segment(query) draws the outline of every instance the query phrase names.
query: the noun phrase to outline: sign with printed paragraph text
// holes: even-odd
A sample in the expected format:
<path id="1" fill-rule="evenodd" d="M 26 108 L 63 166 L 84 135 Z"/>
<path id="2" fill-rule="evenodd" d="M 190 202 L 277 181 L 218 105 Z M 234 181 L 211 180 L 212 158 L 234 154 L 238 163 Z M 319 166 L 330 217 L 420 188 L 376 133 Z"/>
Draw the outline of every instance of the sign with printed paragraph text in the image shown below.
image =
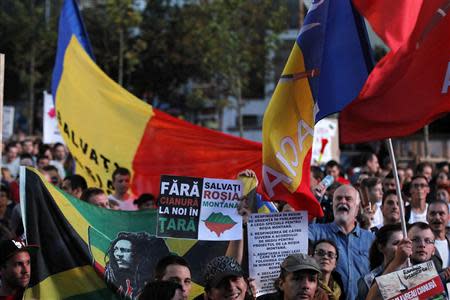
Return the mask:
<path id="1" fill-rule="evenodd" d="M 274 291 L 273 283 L 280 273 L 280 266 L 283 260 L 291 254 L 298 253 L 308 254 L 308 216 L 306 211 L 299 212 L 292 212 L 265 214 L 252 214 L 249 219 L 248 224 L 248 243 L 249 269 L 250 277 L 256 279 L 255 283 L 258 291 L 257 296 L 269 293 Z"/>

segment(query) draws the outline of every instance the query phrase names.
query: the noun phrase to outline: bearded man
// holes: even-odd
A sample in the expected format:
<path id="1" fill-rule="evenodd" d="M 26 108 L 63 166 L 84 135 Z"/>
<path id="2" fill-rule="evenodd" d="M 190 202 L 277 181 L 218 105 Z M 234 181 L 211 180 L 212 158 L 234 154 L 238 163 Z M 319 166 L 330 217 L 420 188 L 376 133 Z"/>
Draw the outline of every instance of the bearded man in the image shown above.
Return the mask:
<path id="1" fill-rule="evenodd" d="M 334 222 L 325 224 L 313 224 L 309 225 L 309 239 L 311 243 L 322 239 L 333 240 L 337 244 L 339 251 L 339 261 L 338 259 L 336 270 L 342 277 L 344 290 L 346 295 L 346 299 L 351 300 L 355 299 L 357 295 L 357 280 L 362 276 L 369 273 L 369 249 L 375 236 L 369 231 L 365 230 L 360 227 L 356 220 L 360 203 L 360 199 L 358 191 L 352 185 L 343 185 L 335 190 L 333 197 L 333 208 Z"/>

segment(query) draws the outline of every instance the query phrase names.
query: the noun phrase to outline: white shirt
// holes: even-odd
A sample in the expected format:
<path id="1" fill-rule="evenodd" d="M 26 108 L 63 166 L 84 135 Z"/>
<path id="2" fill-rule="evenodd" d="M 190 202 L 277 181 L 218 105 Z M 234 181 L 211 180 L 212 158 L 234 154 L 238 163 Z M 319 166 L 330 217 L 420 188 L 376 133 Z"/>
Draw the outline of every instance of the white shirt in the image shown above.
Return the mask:
<path id="1" fill-rule="evenodd" d="M 375 214 L 374 212 L 372 223 L 372 227 L 379 227 L 383 226 L 383 221 L 384 223 L 383 216 L 380 206 L 381 208 L 382 201 L 379 201 L 375 203 L 376 205 Z"/>
<path id="2" fill-rule="evenodd" d="M 128 200 L 121 200 L 116 198 L 112 195 L 108 195 L 108 200 L 113 200 L 119 203 L 119 206 L 121 210 L 128 211 L 133 211 L 138 210 L 138 206 L 133 203 L 134 201 L 134 197 L 130 196 Z"/>
<path id="3" fill-rule="evenodd" d="M 416 213 L 411 206 L 411 211 L 410 218 L 408 222 L 410 224 L 416 223 L 417 222 L 421 222 L 428 223 L 426 219 L 427 212 L 428 206 L 428 204 L 426 204 L 426 207 L 423 213 Z"/>
<path id="4" fill-rule="evenodd" d="M 435 246 L 439 253 L 442 259 L 442 268 L 444 268 L 448 267 L 449 263 L 449 247 L 448 243 L 446 239 L 442 240 L 435 239 Z"/>
<path id="5" fill-rule="evenodd" d="M 6 160 L 5 156 L 2 161 L 2 167 L 8 168 L 10 172 L 13 179 L 16 179 L 19 174 L 20 163 L 20 159 L 18 158 L 14 159 L 13 161 L 8 163 Z"/>

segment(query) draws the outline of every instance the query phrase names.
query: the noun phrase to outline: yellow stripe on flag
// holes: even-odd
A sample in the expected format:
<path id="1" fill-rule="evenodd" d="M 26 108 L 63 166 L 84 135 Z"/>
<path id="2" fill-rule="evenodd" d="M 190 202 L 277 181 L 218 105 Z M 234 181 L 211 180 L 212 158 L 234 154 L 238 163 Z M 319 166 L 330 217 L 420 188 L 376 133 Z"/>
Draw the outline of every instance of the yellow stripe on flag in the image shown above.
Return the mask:
<path id="1" fill-rule="evenodd" d="M 189 300 L 191 300 L 203 293 L 204 293 L 204 289 L 203 287 L 199 285 L 194 282 L 192 282 L 191 288 L 191 292 L 189 298 Z"/>
<path id="2" fill-rule="evenodd" d="M 50 183 L 45 180 L 45 179 L 39 172 L 35 171 L 41 179 L 54 200 L 54 201 L 63 214 L 74 229 L 80 236 L 85 243 L 89 245 L 88 229 L 93 226 L 83 216 L 67 199 L 67 198 Z M 197 242 L 196 240 L 165 239 L 164 240 L 170 251 L 176 253 L 181 256 L 185 255 Z M 104 254 L 105 253 L 93 246 L 91 248 L 92 254 L 96 262 L 105 267 Z"/>
<path id="3" fill-rule="evenodd" d="M 91 253 L 93 257 L 94 260 L 100 265 L 104 268 L 106 267 L 105 258 L 105 254 L 103 251 L 92 245 L 90 247 Z"/>
<path id="4" fill-rule="evenodd" d="M 263 133 L 263 159 L 265 168 L 269 167 L 273 176 L 276 171 L 277 175 L 286 186 L 291 193 L 295 192 L 299 186 L 302 180 L 302 169 L 305 158 L 312 145 L 313 139 L 311 130 L 314 128 L 314 102 L 306 75 L 304 78 L 300 78 L 278 82 L 276 89 L 271 100 L 264 116 Z M 283 75 L 291 75 L 305 72 L 305 67 L 302 53 L 296 42 L 283 72 Z M 265 180 L 264 184 L 266 189 L 271 187 Z M 270 190 L 268 195 L 272 197 Z"/>
<path id="5" fill-rule="evenodd" d="M 35 171 L 40 177 L 42 181 L 54 200 L 55 203 L 61 211 L 61 213 L 66 217 L 67 221 L 79 235 L 86 244 L 89 245 L 88 229 L 91 225 L 76 208 L 76 207 L 71 204 L 63 194 L 59 191 L 50 183 L 45 180 L 39 172 Z"/>
<path id="6" fill-rule="evenodd" d="M 82 266 L 50 276 L 33 287 L 26 290 L 24 295 L 24 299 L 59 299 L 92 292 L 98 290 L 107 288 L 105 283 L 95 272 L 92 266 Z"/>
<path id="7" fill-rule="evenodd" d="M 88 182 L 88 186 L 96 186 L 106 189 L 108 181 L 117 164 L 132 171 L 132 162 L 147 124 L 153 114 L 152 107 L 134 96 L 112 80 L 91 60 L 76 38 L 73 35 L 65 52 L 63 72 L 58 86 L 56 98 L 56 109 L 59 122 L 60 130 L 70 151 L 76 159 L 78 168 L 76 172 L 85 177 Z"/>
<path id="8" fill-rule="evenodd" d="M 174 239 L 166 238 L 168 239 L 164 239 L 166 244 L 171 252 L 177 253 L 180 257 L 186 254 L 197 242 L 197 240 L 186 240 Z"/>

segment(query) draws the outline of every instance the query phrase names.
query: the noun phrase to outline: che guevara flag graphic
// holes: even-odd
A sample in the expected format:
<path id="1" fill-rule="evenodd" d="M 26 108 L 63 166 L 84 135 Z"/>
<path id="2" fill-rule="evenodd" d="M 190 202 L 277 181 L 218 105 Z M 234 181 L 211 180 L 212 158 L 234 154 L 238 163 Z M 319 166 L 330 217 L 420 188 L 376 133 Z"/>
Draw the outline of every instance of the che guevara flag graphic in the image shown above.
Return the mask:
<path id="1" fill-rule="evenodd" d="M 60 131 L 69 149 L 76 161 L 77 173 L 85 177 L 89 186 L 96 186 L 106 190 L 111 190 L 111 174 L 117 166 L 125 167 L 133 173 L 131 186 L 134 194 L 150 193 L 159 194 L 159 179 L 161 174 L 173 174 L 181 176 L 191 176 L 217 178 L 233 178 L 243 169 L 253 169 L 259 176 L 261 168 L 261 144 L 228 135 L 191 124 L 159 111 L 137 98 L 114 82 L 95 64 L 80 14 L 74 0 L 65 0 L 60 17 L 57 54 L 52 81 L 52 90 Z"/>
<path id="2" fill-rule="evenodd" d="M 405 0 L 391 1 L 387 0 L 373 1 L 366 1 L 354 0 L 355 4 L 359 10 L 368 20 L 374 29 L 387 44 L 392 49 L 374 68 L 357 99 L 346 107 L 340 114 L 340 138 L 342 143 L 357 143 L 403 136 L 413 133 L 434 120 L 447 114 L 450 110 L 450 38 L 450 0 L 425 0 L 409 1 Z"/>
<path id="3" fill-rule="evenodd" d="M 310 166 L 314 129 L 314 124 L 324 117 L 340 110 L 357 96 L 367 77 L 371 61 L 370 51 L 362 18 L 354 12 L 350 0 L 313 1 L 264 116 L 263 127 L 263 193 L 269 198 L 275 200 L 286 200 L 294 208 L 308 210 L 310 216 L 320 216 L 322 212 L 319 204 L 310 192 Z"/>
<path id="4" fill-rule="evenodd" d="M 192 298 L 204 291 L 200 284 L 202 280 L 202 270 L 213 257 L 224 255 L 228 242 L 205 242 L 192 240 L 160 239 L 155 237 L 156 221 L 156 210 L 127 212 L 104 209 L 72 197 L 46 181 L 39 172 L 31 168 L 21 168 L 21 201 L 25 232 L 28 244 L 39 244 L 39 251 L 32 259 L 31 282 L 24 295 L 24 299 L 135 299 L 146 283 L 152 279 L 155 265 L 160 258 L 170 253 L 176 253 L 187 260 L 192 270 L 193 288 L 191 294 Z"/>

